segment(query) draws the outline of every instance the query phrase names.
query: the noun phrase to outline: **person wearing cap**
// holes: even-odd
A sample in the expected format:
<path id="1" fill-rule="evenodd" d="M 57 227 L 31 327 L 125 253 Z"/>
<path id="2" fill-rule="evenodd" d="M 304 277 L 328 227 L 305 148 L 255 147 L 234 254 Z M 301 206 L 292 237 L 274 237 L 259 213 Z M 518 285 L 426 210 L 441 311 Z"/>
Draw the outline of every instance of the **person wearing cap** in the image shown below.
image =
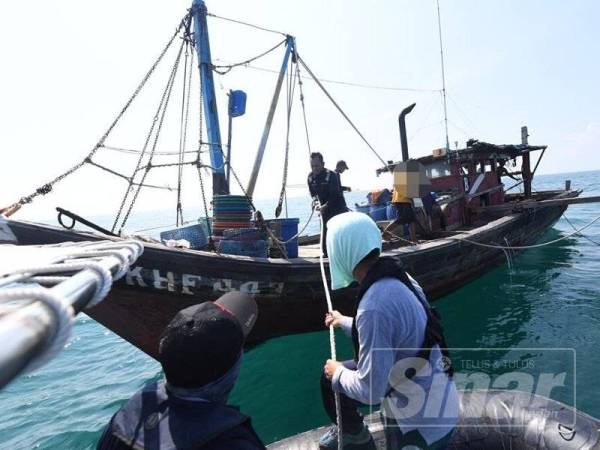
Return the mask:
<path id="1" fill-rule="evenodd" d="M 310 154 L 311 171 L 308 176 L 307 181 L 311 197 L 320 203 L 320 212 L 323 222 L 323 242 L 325 245 L 327 229 L 326 224 L 333 217 L 344 212 L 348 211 L 339 178 L 337 174 L 329 169 L 325 168 L 323 154 L 316 152 Z M 323 254 L 327 257 L 327 249 L 323 247 Z"/>
<path id="2" fill-rule="evenodd" d="M 226 450 L 253 450 L 265 448 L 252 426 L 250 419 L 235 408 L 226 404 L 240 371 L 244 341 L 256 321 L 257 309 L 255 301 L 249 295 L 238 292 L 229 292 L 214 302 L 206 302 L 186 308 L 178 312 L 163 332 L 159 346 L 159 358 L 166 379 L 148 384 L 134 395 L 111 419 L 97 445 L 98 450 L 143 449 L 148 450 L 183 449 Z"/>
<path id="3" fill-rule="evenodd" d="M 343 186 L 341 182 L 341 175 L 344 171 L 349 170 L 348 166 L 344 160 L 341 160 L 336 163 L 336 166 L 335 171 L 338 176 L 338 178 L 341 188 L 343 192 L 351 192 L 351 188 L 346 186 Z"/>
<path id="4" fill-rule="evenodd" d="M 325 325 L 342 328 L 352 340 L 355 357 L 352 361 L 339 362 L 331 360 L 326 361 L 321 379 L 321 389 L 324 408 L 335 425 L 336 419 L 334 392 L 340 393 L 340 398 L 344 447 L 359 448 L 372 448 L 372 438 L 356 406 L 363 404 L 373 405 L 381 404 L 381 415 L 388 449 L 414 448 L 425 449 L 445 449 L 458 419 L 459 402 L 439 314 L 428 304 L 421 286 L 404 270 L 401 262 L 396 258 L 380 256 L 382 245 L 380 230 L 370 217 L 362 213 L 348 212 L 330 219 L 327 243 L 332 290 L 344 288 L 357 281 L 359 285 L 357 312 L 354 318 L 344 316 L 336 311 L 326 314 Z M 338 448 L 338 427 L 334 425 L 320 439 L 321 448 Z"/>

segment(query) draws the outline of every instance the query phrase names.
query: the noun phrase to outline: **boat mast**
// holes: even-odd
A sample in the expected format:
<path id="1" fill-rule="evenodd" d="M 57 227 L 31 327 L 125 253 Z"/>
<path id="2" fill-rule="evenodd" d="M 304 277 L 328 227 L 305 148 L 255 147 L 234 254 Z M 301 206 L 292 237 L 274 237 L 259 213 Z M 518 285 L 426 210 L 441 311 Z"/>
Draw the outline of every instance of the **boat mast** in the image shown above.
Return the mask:
<path id="1" fill-rule="evenodd" d="M 446 146 L 446 151 L 450 150 L 449 144 L 448 129 L 447 107 L 445 78 L 444 57 L 442 39 L 441 18 L 439 0 L 436 0 L 437 6 L 438 23 L 439 39 L 440 51 L 441 63 L 442 85 L 442 90 L 444 113 L 445 130 Z"/>
<path id="2" fill-rule="evenodd" d="M 229 187 L 225 172 L 217 107 L 212 68 L 212 64 L 207 23 L 207 9 L 203 0 L 193 0 L 192 9 L 197 54 L 198 56 L 203 102 L 205 114 L 209 150 L 213 175 L 213 195 L 225 195 L 229 194 Z"/>
<path id="3" fill-rule="evenodd" d="M 278 102 L 278 100 L 284 78 L 288 65 L 290 55 L 295 52 L 295 41 L 293 37 L 288 35 L 286 38 L 286 49 L 284 57 L 277 81 L 274 93 L 261 139 L 248 185 L 246 191 L 248 196 L 252 196 L 262 161 L 274 116 Z"/>

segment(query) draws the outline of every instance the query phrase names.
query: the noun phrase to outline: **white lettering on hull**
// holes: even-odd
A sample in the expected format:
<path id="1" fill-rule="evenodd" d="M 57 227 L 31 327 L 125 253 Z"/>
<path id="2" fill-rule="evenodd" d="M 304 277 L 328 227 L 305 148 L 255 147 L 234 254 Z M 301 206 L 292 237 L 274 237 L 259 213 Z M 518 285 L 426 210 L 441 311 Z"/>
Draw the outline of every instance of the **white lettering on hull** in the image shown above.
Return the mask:
<path id="1" fill-rule="evenodd" d="M 250 281 L 224 278 L 215 278 L 192 274 L 181 274 L 170 271 L 161 271 L 157 269 L 147 269 L 140 266 L 135 266 L 128 271 L 125 278 L 125 283 L 130 286 L 143 287 L 151 287 L 158 290 L 165 290 L 172 292 L 188 295 L 196 295 L 205 294 L 209 291 L 217 295 L 227 292 L 234 291 L 239 291 L 255 295 L 264 295 L 279 296 L 283 293 L 284 287 L 284 282 L 262 281 Z"/>
<path id="2" fill-rule="evenodd" d="M 189 289 L 196 286 L 196 281 L 201 281 L 203 277 L 196 275 L 186 274 L 182 274 L 182 293 L 185 294 L 189 295 L 193 295 L 193 291 Z"/>
<path id="3" fill-rule="evenodd" d="M 142 267 L 138 266 L 136 267 L 130 268 L 126 275 L 126 283 L 131 286 L 147 287 L 147 285 L 144 281 L 141 273 Z"/>
<path id="4" fill-rule="evenodd" d="M 154 288 L 162 290 L 166 289 L 171 292 L 175 292 L 175 281 L 173 272 L 168 271 L 166 274 L 166 277 L 161 277 L 159 270 L 155 269 L 153 271 L 153 279 L 154 277 L 153 284 Z"/>

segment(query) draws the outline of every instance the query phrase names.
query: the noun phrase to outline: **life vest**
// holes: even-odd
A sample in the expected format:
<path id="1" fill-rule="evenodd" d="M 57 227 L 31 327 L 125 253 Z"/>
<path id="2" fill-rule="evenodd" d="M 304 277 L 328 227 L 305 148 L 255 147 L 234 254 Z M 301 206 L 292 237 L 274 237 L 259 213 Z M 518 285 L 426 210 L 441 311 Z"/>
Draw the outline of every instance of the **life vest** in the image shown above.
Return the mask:
<path id="1" fill-rule="evenodd" d="M 240 413 L 236 408 L 211 402 L 188 400 L 176 397 L 167 393 L 164 381 L 149 384 L 139 391 L 115 414 L 110 424 L 112 435 L 134 449 L 155 450 L 198 449 L 216 439 L 225 437 L 229 434 L 246 438 L 256 444 L 251 448 L 265 448 L 252 428 L 250 422 L 250 418 Z"/>
<path id="2" fill-rule="evenodd" d="M 324 169 L 321 173 L 316 176 L 310 173 L 307 180 L 311 196 L 314 197 L 316 196 L 321 204 L 328 203 L 328 210 L 326 213 L 327 216 L 332 216 L 348 210 L 344 198 L 338 174 L 328 169 Z"/>
<path id="3" fill-rule="evenodd" d="M 442 355 L 446 358 L 443 365 L 444 371 L 451 378 L 454 372 L 452 367 L 441 321 L 441 317 L 436 308 L 432 307 L 422 298 L 413 285 L 404 269 L 402 262 L 397 259 L 389 257 L 380 257 L 377 262 L 373 265 L 361 283 L 357 298 L 357 309 L 366 291 L 377 281 L 384 278 L 395 278 L 402 282 L 415 296 L 425 311 L 427 319 L 424 339 L 420 350 L 416 356 L 425 360 L 429 361 L 432 348 L 437 345 L 440 347 Z M 351 333 L 354 351 L 354 358 L 357 362 L 360 349 L 358 333 L 355 316 L 352 323 L 352 331 Z M 407 374 L 407 378 L 411 378 L 417 373 L 414 370 Z"/>

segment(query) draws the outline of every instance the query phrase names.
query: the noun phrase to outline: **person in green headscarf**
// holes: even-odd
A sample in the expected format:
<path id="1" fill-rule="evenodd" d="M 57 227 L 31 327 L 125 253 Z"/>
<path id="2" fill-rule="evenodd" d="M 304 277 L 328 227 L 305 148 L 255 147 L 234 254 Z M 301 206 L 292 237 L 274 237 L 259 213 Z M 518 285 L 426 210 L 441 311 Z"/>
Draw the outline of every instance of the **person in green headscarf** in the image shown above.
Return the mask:
<path id="1" fill-rule="evenodd" d="M 332 289 L 344 288 L 357 280 L 359 287 L 356 318 L 344 316 L 335 311 L 325 316 L 325 326 L 341 327 L 352 338 L 355 354 L 354 361 L 341 362 L 326 360 L 321 381 L 322 398 L 326 412 L 334 423 L 336 419 L 334 392 L 340 392 L 344 447 L 361 448 L 372 448 L 372 438 L 357 408 L 361 404 L 382 404 L 382 415 L 388 448 L 402 448 L 410 444 L 420 448 L 444 449 L 448 443 L 458 417 L 458 396 L 451 375 L 451 366 L 440 350 L 446 347 L 439 317 L 429 305 L 421 288 L 415 280 L 407 274 L 398 258 L 382 257 L 381 233 L 376 224 L 365 214 L 349 212 L 334 216 L 328 223 L 327 245 Z M 333 425 L 320 439 L 321 448 L 337 448 L 337 426 Z M 414 398 L 425 398 L 423 404 L 415 403 Z M 407 369 L 414 369 L 411 377 Z"/>

